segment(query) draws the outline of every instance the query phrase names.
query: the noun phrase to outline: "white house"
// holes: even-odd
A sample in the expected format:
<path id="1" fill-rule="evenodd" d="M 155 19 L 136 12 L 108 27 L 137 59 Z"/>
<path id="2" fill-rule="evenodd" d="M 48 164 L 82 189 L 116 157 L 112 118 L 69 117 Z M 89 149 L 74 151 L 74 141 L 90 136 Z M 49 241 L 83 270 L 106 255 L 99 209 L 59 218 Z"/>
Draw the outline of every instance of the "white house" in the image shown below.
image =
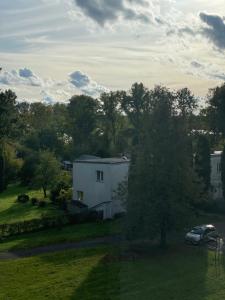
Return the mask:
<path id="1" fill-rule="evenodd" d="M 211 155 L 211 185 L 212 189 L 213 197 L 215 200 L 221 200 L 223 197 L 222 183 L 221 174 L 221 163 L 222 151 L 216 151 L 212 154 Z"/>
<path id="2" fill-rule="evenodd" d="M 112 218 L 115 214 L 120 213 L 125 211 L 119 200 L 115 196 L 115 191 L 117 190 L 119 183 L 126 179 L 128 175 L 129 165 L 129 160 L 126 158 L 106 158 L 90 157 L 86 156 L 79 159 L 74 162 L 73 167 L 73 199 L 78 200 L 86 204 L 89 208 L 93 208 L 97 210 L 102 210 L 104 219 Z"/>

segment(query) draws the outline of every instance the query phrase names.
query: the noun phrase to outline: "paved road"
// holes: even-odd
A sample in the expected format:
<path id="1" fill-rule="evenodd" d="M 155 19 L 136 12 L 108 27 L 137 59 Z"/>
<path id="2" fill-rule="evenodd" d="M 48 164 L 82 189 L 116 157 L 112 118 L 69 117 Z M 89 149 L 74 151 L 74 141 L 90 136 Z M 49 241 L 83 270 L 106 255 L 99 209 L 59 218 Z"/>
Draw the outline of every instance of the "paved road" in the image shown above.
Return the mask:
<path id="1" fill-rule="evenodd" d="M 71 249 L 75 249 L 88 248 L 101 246 L 106 245 L 115 245 L 119 244 L 122 240 L 120 236 L 106 236 L 108 237 L 97 238 L 92 240 L 80 241 L 82 242 L 67 243 L 57 244 L 45 246 L 29 249 L 18 250 L 6 252 L 0 252 L 0 260 L 11 260 L 20 258 L 24 258 L 38 255 L 57 252 Z"/>

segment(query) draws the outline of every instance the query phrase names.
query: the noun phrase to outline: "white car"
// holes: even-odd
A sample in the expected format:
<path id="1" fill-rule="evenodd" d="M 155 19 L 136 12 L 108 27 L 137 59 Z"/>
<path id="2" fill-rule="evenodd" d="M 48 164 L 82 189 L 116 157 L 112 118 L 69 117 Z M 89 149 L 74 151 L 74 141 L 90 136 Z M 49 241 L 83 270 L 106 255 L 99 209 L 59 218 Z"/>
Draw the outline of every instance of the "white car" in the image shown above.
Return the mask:
<path id="1" fill-rule="evenodd" d="M 203 242 L 208 242 L 210 239 L 210 233 L 215 232 L 216 232 L 216 230 L 215 226 L 211 225 L 207 224 L 209 225 L 203 225 L 194 227 L 191 231 L 186 234 L 185 239 L 186 242 L 197 245 L 202 243 Z"/>

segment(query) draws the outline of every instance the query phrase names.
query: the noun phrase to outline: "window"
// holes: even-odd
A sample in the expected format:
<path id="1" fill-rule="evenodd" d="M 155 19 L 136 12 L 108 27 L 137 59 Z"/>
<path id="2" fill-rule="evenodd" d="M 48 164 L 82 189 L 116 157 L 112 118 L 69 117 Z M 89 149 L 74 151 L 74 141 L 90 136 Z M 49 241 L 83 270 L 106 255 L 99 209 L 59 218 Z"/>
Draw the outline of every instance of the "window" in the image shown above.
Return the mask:
<path id="1" fill-rule="evenodd" d="M 97 177 L 97 181 L 99 182 L 103 182 L 104 180 L 104 175 L 103 171 L 96 170 L 98 171 L 96 171 Z"/>
<path id="2" fill-rule="evenodd" d="M 77 191 L 77 200 L 82 201 L 83 201 L 84 197 L 84 192 L 82 191 Z"/>
<path id="3" fill-rule="evenodd" d="M 217 163 L 217 173 L 221 173 L 221 163 Z"/>

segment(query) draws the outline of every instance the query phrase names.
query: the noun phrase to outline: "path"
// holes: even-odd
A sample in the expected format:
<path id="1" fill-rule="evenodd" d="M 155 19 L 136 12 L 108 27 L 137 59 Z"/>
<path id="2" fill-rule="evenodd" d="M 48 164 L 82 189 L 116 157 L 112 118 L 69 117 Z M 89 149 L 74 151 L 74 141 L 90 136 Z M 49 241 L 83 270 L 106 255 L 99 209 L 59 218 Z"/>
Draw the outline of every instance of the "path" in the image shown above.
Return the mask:
<path id="1" fill-rule="evenodd" d="M 106 245 L 110 245 L 117 244 L 121 242 L 121 237 L 119 236 L 106 236 L 108 237 L 96 238 L 96 239 L 77 242 L 69 243 L 56 244 L 45 246 L 43 246 L 35 248 L 18 250 L 6 252 L 0 252 L 0 260 L 11 260 L 20 258 L 24 258 L 38 255 L 45 254 L 62 251 L 71 249 L 75 249 L 88 248 Z"/>

